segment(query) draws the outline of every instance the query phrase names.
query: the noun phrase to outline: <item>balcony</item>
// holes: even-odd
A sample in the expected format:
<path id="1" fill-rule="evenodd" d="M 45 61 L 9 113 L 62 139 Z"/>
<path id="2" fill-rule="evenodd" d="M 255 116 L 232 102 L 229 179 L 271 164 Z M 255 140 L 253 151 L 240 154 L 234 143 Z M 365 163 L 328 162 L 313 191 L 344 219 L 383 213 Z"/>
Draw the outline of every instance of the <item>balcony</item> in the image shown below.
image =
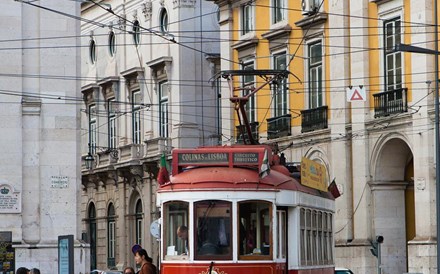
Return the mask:
<path id="1" fill-rule="evenodd" d="M 389 116 L 389 115 L 407 112 L 408 108 L 407 101 L 407 88 L 402 88 L 380 93 L 373 94 L 374 100 L 374 118 Z"/>
<path id="2" fill-rule="evenodd" d="M 291 114 L 284 114 L 286 115 L 275 117 L 274 117 L 267 119 L 268 128 L 267 133 L 268 131 L 268 139 L 274 139 L 291 135 Z"/>
<path id="3" fill-rule="evenodd" d="M 301 124 L 302 128 L 301 131 L 302 133 L 314 131 L 315 130 L 324 129 L 328 128 L 328 106 L 322 106 L 320 107 L 301 111 L 302 122 Z"/>
<path id="4" fill-rule="evenodd" d="M 158 159 L 163 153 L 168 154 L 172 153 L 171 152 L 172 145 L 171 144 L 171 139 L 164 137 L 160 137 L 156 138 L 152 138 L 144 141 L 146 145 L 146 149 L 144 157 L 150 159 Z"/>
<path id="5" fill-rule="evenodd" d="M 243 133 L 246 143 L 248 144 L 250 143 L 248 137 L 248 136 L 245 125 L 240 125 L 242 126 L 236 126 L 237 137 L 236 138 L 236 143 L 241 144 L 243 144 L 244 143 L 243 138 Z M 256 141 L 258 141 L 259 136 L 258 131 L 259 122 L 253 122 L 249 124 L 251 125 L 250 126 L 253 138 Z"/>

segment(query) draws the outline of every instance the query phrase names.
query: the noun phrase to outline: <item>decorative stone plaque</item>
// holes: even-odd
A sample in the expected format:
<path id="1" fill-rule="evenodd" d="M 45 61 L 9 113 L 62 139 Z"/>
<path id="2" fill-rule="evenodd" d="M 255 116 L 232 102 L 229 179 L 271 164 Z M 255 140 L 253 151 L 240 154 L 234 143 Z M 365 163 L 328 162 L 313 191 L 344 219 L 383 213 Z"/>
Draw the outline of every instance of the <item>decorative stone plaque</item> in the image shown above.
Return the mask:
<path id="1" fill-rule="evenodd" d="M 0 184 L 0 213 L 20 213 L 21 211 L 21 193 L 17 191 L 16 190 L 15 192 L 13 187 L 7 184 Z"/>
<path id="2" fill-rule="evenodd" d="M 51 176 L 51 188 L 68 188 L 68 181 L 69 181 L 67 176 Z"/>

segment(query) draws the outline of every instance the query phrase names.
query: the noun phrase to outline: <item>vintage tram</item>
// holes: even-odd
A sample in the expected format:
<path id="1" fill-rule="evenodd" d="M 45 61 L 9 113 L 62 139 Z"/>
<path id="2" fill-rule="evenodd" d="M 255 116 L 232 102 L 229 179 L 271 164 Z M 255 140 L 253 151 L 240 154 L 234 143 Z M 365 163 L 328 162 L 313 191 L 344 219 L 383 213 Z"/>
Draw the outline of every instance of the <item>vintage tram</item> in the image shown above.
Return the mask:
<path id="1" fill-rule="evenodd" d="M 161 210 L 161 226 L 160 273 L 165 274 L 175 273 L 188 274 L 255 274 L 334 273 L 333 254 L 333 231 L 334 199 L 330 192 L 322 191 L 305 186 L 292 176 L 287 168 L 279 164 L 277 155 L 272 155 L 271 147 L 264 145 L 204 147 L 195 149 L 175 149 L 172 153 L 172 175 L 169 182 L 161 185 L 157 193 L 157 203 Z"/>

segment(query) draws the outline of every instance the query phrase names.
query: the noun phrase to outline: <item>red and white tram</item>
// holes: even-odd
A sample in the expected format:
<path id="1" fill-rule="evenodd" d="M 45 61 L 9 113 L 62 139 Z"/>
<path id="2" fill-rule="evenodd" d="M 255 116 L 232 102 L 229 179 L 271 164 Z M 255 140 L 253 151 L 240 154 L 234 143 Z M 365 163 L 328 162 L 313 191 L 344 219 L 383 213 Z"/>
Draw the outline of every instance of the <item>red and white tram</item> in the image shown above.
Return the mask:
<path id="1" fill-rule="evenodd" d="M 157 202 L 161 210 L 161 248 L 160 273 L 165 274 L 175 273 L 190 274 L 291 274 L 334 273 L 333 254 L 333 231 L 334 197 L 328 192 L 324 192 L 304 186 L 291 176 L 287 168 L 273 163 L 272 151 L 269 146 L 261 145 L 242 146 L 205 147 L 196 149 L 175 149 L 172 154 L 172 175 L 169 182 L 160 186 L 157 195 Z M 176 233 L 179 228 L 188 233 Z"/>

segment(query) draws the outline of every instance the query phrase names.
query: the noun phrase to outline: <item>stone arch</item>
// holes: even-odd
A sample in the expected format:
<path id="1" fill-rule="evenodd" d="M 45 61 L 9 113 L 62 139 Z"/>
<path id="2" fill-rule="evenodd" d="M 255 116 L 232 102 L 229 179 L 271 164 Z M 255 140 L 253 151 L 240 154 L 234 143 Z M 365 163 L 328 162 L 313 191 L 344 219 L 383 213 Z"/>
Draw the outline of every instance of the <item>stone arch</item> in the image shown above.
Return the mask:
<path id="1" fill-rule="evenodd" d="M 373 148 L 370 164 L 371 175 L 374 181 L 378 182 L 381 181 L 404 181 L 404 172 L 400 172 L 401 166 L 405 167 L 412 158 L 413 153 L 408 140 L 405 135 L 398 133 L 392 133 L 380 138 Z"/>
<path id="2" fill-rule="evenodd" d="M 414 214 L 414 194 L 411 181 L 407 181 L 408 175 L 408 171 L 413 172 L 413 153 L 408 139 L 404 134 L 398 133 L 391 133 L 380 137 L 377 141 L 373 148 L 370 161 L 370 167 L 372 180 L 369 184 L 372 193 L 371 197 L 372 213 L 372 239 L 379 235 L 383 236 L 385 239 L 382 245 L 382 259 L 383 271 L 386 273 L 402 273 L 407 272 L 407 242 L 409 241 L 407 231 L 411 225 L 407 220 L 413 220 L 410 215 Z"/>
<path id="3" fill-rule="evenodd" d="M 330 184 L 331 176 L 330 172 L 331 172 L 330 166 L 330 162 L 325 151 L 320 148 L 316 147 L 312 147 L 308 149 L 304 155 L 304 157 L 309 158 L 307 159 L 313 160 L 325 166 L 327 179 L 327 184 Z"/>

